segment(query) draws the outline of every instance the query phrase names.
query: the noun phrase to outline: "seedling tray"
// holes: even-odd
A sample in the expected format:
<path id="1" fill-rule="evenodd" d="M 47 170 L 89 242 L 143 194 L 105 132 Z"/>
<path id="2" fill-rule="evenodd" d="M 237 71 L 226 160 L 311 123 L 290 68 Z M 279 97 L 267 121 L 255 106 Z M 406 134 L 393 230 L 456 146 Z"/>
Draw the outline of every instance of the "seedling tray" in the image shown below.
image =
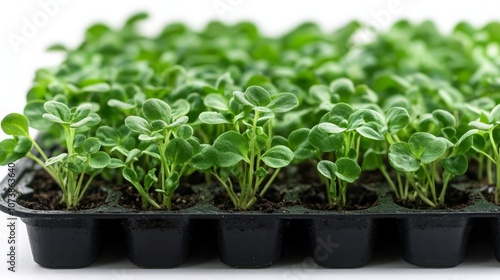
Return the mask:
<path id="1" fill-rule="evenodd" d="M 268 267 L 279 261 L 285 235 L 294 233 L 288 227 L 290 223 L 298 223 L 307 229 L 309 254 L 318 265 L 333 268 L 345 268 L 362 267 L 371 261 L 377 238 L 377 225 L 385 220 L 397 222 L 403 250 L 402 257 L 409 263 L 424 267 L 454 267 L 464 260 L 471 229 L 477 219 L 487 219 L 494 242 L 493 246 L 496 257 L 500 262 L 500 208 L 489 202 L 479 193 L 471 206 L 454 211 L 434 210 L 413 210 L 397 205 L 383 187 L 373 188 L 378 192 L 379 200 L 375 206 L 365 210 L 347 211 L 317 211 L 298 206 L 284 207 L 271 213 L 251 212 L 230 213 L 221 210 L 212 204 L 213 195 L 203 185 L 195 188 L 201 193 L 199 204 L 187 209 L 178 211 L 133 212 L 118 205 L 119 193 L 110 193 L 106 206 L 84 211 L 40 211 L 28 209 L 17 205 L 10 209 L 6 202 L 7 184 L 5 179 L 1 185 L 0 210 L 21 218 L 26 223 L 34 261 L 46 268 L 76 268 L 88 266 L 96 261 L 106 243 L 103 237 L 111 232 L 124 231 L 130 261 L 143 268 L 166 268 L 179 266 L 187 261 L 194 228 L 205 231 L 208 224 L 216 228 L 220 260 L 229 266 L 253 268 Z M 18 165 L 18 179 L 17 190 L 21 195 L 31 192 L 29 186 L 35 173 L 27 161 L 23 160 Z M 297 185 L 286 196 L 287 201 L 297 200 L 299 191 L 309 186 Z M 200 242 L 216 242 L 207 239 L 207 235 L 200 235 Z"/>

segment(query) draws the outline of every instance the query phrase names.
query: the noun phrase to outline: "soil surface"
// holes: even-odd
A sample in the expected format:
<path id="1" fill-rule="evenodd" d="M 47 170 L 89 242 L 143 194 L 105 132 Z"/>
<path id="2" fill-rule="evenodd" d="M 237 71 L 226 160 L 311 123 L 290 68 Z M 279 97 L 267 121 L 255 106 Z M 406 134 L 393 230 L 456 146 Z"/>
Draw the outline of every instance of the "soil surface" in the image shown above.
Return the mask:
<path id="1" fill-rule="evenodd" d="M 495 186 L 488 186 L 482 193 L 482 194 L 486 200 L 494 204 L 495 204 L 494 194 L 495 188 Z"/>
<path id="2" fill-rule="evenodd" d="M 35 210 L 70 210 L 74 211 L 92 209 L 106 204 L 107 193 L 99 187 L 102 183 L 102 181 L 98 179 L 94 180 L 81 201 L 78 206 L 70 209 L 67 209 L 65 205 L 60 203 L 62 198 L 62 192 L 59 187 L 51 177 L 44 170 L 38 170 L 35 175 L 34 178 L 29 187 L 33 188 L 34 192 L 33 193 L 21 196 L 17 200 L 18 204 L 24 207 Z"/>
<path id="3" fill-rule="evenodd" d="M 199 195 L 193 191 L 189 184 L 182 184 L 175 192 L 172 201 L 172 210 L 174 211 L 181 210 L 189 208 L 193 206 L 197 203 L 199 199 Z M 142 199 L 140 195 L 134 187 L 130 185 L 126 185 L 121 187 L 118 189 L 122 190 L 122 195 L 119 204 L 125 208 L 134 211 L 142 211 L 146 210 L 151 211 L 157 211 L 159 210 L 151 206 L 147 209 L 142 209 Z M 150 192 L 150 196 L 154 197 L 158 193 Z"/>
<path id="4" fill-rule="evenodd" d="M 331 207 L 328 203 L 328 199 L 326 191 L 326 187 L 323 185 L 315 185 L 312 186 L 301 194 L 301 200 L 299 204 L 300 205 L 306 208 L 316 210 L 360 210 L 367 209 L 374 206 L 378 203 L 378 198 L 376 193 L 359 186 L 351 186 L 347 188 L 347 205 L 340 209 L 337 207 Z"/>
<path id="5" fill-rule="evenodd" d="M 279 190 L 275 187 L 271 186 L 265 193 L 264 198 L 258 195 L 256 196 L 257 200 L 253 207 L 245 211 L 257 211 L 265 213 L 272 213 L 277 210 L 283 207 L 285 203 L 284 198 L 284 191 Z M 245 212 L 235 208 L 231 200 L 225 191 L 226 190 L 218 190 L 215 195 L 214 201 L 214 205 L 218 207 L 221 210 L 226 211 L 231 213 L 238 212 Z"/>
<path id="6" fill-rule="evenodd" d="M 448 210 L 450 211 L 464 208 L 469 206 L 473 204 L 475 199 L 479 197 L 478 195 L 473 195 L 468 192 L 459 190 L 452 188 L 448 188 L 445 198 L 445 204 L 441 205 L 436 208 L 432 208 L 427 204 L 417 197 L 415 201 L 410 202 L 406 202 L 399 200 L 395 198 L 394 200 L 397 204 L 407 208 L 414 209 L 424 210 L 437 209 Z M 439 187 L 436 191 L 438 196 L 440 193 Z"/>

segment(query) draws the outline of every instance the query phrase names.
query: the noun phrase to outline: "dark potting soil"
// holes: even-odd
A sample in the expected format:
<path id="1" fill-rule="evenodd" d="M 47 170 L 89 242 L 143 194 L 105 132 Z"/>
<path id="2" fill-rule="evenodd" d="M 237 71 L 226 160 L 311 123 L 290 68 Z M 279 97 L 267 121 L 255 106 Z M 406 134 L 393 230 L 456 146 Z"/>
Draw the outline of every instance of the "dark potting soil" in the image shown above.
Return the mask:
<path id="1" fill-rule="evenodd" d="M 176 190 L 172 199 L 172 209 L 170 210 L 176 211 L 185 209 L 189 208 L 193 206 L 198 202 L 199 198 L 199 194 L 193 191 L 189 184 L 181 184 L 177 190 Z M 120 188 L 122 191 L 122 195 L 119 202 L 123 207 L 133 211 L 157 211 L 159 210 L 151 206 L 147 209 L 142 209 L 142 199 L 140 195 L 134 187 L 130 185 L 125 185 Z M 158 194 L 154 192 L 150 192 L 150 195 L 153 197 Z"/>
<path id="2" fill-rule="evenodd" d="M 107 194 L 100 186 L 103 182 L 101 180 L 97 179 L 92 182 L 83 198 L 80 202 L 78 206 L 70 209 L 67 209 L 65 205 L 60 203 L 62 198 L 62 192 L 59 187 L 51 177 L 43 170 L 40 170 L 35 173 L 33 180 L 30 184 L 34 192 L 32 193 L 21 196 L 16 200 L 18 204 L 24 207 L 35 210 L 68 210 L 73 211 L 90 209 L 99 207 L 106 204 Z"/>
<path id="3" fill-rule="evenodd" d="M 394 201 L 399 205 L 407 208 L 414 209 L 424 210 L 437 209 L 451 211 L 464 208 L 474 204 L 474 200 L 480 196 L 478 195 L 472 195 L 468 192 L 459 190 L 452 188 L 448 188 L 445 198 L 445 205 L 440 205 L 436 208 L 432 208 L 418 197 L 414 201 L 406 202 L 402 201 L 398 199 L 394 198 Z M 436 191 L 439 196 L 440 191 L 439 187 Z"/>
<path id="4" fill-rule="evenodd" d="M 495 204 L 495 198 L 494 196 L 495 186 L 491 186 L 491 185 L 486 188 L 486 189 L 482 191 L 482 194 L 486 200 L 494 204 Z"/>
<path id="5" fill-rule="evenodd" d="M 378 197 L 376 193 L 359 186 L 351 186 L 347 188 L 347 204 L 341 209 L 337 207 L 331 207 L 328 203 L 328 199 L 326 191 L 326 187 L 323 185 L 313 185 L 302 193 L 300 196 L 301 198 L 300 205 L 306 208 L 315 210 L 360 210 L 367 209 L 374 206 L 378 203 Z"/>
<path id="6" fill-rule="evenodd" d="M 253 207 L 246 211 L 257 211 L 265 213 L 272 213 L 279 209 L 283 207 L 285 202 L 284 199 L 284 192 L 279 190 L 274 187 L 270 187 L 266 192 L 263 197 L 256 195 L 257 200 Z M 223 190 L 218 190 L 215 195 L 214 200 L 214 205 L 218 207 L 221 210 L 226 211 L 231 213 L 238 212 L 243 212 L 235 208 L 230 198 L 227 193 Z"/>

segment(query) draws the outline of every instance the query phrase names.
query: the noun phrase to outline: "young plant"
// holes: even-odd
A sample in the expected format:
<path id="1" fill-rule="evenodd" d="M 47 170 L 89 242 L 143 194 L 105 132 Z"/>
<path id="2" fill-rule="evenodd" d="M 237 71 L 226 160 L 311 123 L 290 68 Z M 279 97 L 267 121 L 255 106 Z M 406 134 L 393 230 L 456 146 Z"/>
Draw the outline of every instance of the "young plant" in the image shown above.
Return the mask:
<path id="1" fill-rule="evenodd" d="M 225 132 L 218 136 L 213 145 L 202 145 L 201 153 L 193 158 L 193 166 L 201 170 L 210 172 L 226 190 L 232 202 L 237 209 L 246 210 L 252 207 L 257 200 L 256 195 L 263 196 L 283 167 L 287 166 L 293 160 L 294 154 L 286 145 L 272 145 L 273 134 L 272 122 L 276 114 L 287 112 L 298 106 L 298 100 L 292 93 L 282 93 L 272 96 L 264 88 L 257 86 L 249 86 L 245 92 L 235 91 L 232 99 L 239 104 L 237 117 L 232 120 L 233 130 Z M 205 118 L 204 121 L 217 125 L 222 124 L 216 119 Z M 274 169 L 270 178 L 266 178 L 272 169 Z M 239 185 L 233 184 L 234 177 Z M 241 192 L 236 193 L 238 185 Z M 260 187 L 267 180 L 266 185 Z"/>
<path id="2" fill-rule="evenodd" d="M 317 168 L 320 173 L 327 178 L 326 186 L 329 204 L 332 207 L 344 207 L 347 202 L 347 198 L 346 194 L 348 185 L 358 179 L 361 173 L 361 169 L 357 161 L 360 153 L 361 141 L 362 137 L 378 141 L 384 140 L 384 136 L 379 132 L 384 125 L 384 117 L 378 112 L 371 109 L 361 109 L 354 111 L 350 105 L 343 103 L 338 103 L 333 105 L 331 110 L 323 116 L 321 123 L 312 128 L 306 138 L 300 134 L 304 134 L 300 129 L 291 134 L 288 141 L 296 148 L 295 152 L 299 154 L 308 155 L 313 155 L 318 162 Z M 298 139 L 309 142 L 299 145 L 296 144 Z M 314 153 L 311 153 L 310 146 L 314 147 Z"/>
<path id="3" fill-rule="evenodd" d="M 175 191 L 179 185 L 180 179 L 188 169 L 192 158 L 200 150 L 200 145 L 193 135 L 193 130 L 191 126 L 187 125 L 188 119 L 186 115 L 190 109 L 189 103 L 184 100 L 177 101 L 177 106 L 173 109 L 165 102 L 159 99 L 152 98 L 145 101 L 141 110 L 142 116 L 130 116 L 126 118 L 125 125 L 132 131 L 139 134 L 138 138 L 141 145 L 128 153 L 123 174 L 124 178 L 135 187 L 141 196 L 143 209 L 150 205 L 158 209 L 164 208 L 172 210 L 172 199 Z M 134 163 L 142 156 L 148 157 L 149 161 L 158 161 L 157 166 L 153 165 L 143 173 L 142 168 Z M 152 186 L 159 195 L 158 203 L 150 196 L 149 191 Z M 156 175 L 157 170 L 160 176 Z"/>
<path id="4" fill-rule="evenodd" d="M 489 114 L 481 113 L 480 117 L 478 120 L 470 122 L 469 126 L 473 128 L 471 134 L 476 131 L 477 135 L 473 139 L 473 143 L 472 148 L 478 153 L 485 157 L 487 161 L 487 168 L 488 180 L 490 184 L 493 183 L 494 165 L 496 169 L 496 179 L 494 195 L 494 200 L 495 204 L 500 205 L 500 147 L 498 144 L 500 140 L 500 105 L 496 105 Z"/>
<path id="5" fill-rule="evenodd" d="M 42 117 L 49 121 L 60 125 L 66 140 L 66 152 L 54 156 L 49 158 L 45 152 L 29 134 L 30 122 L 26 116 L 14 113 L 6 116 L 2 121 L 1 125 L 4 132 L 15 137 L 1 142 L 0 164 L 5 164 L 26 156 L 40 165 L 54 180 L 62 190 L 62 198 L 61 203 L 65 204 L 68 209 L 76 207 L 83 197 L 94 178 L 106 168 L 114 168 L 119 167 L 119 162 L 112 160 L 107 153 L 100 151 L 101 144 L 97 138 L 91 137 L 87 138 L 84 133 L 78 133 L 97 125 L 100 121 L 100 117 L 92 111 L 91 104 L 83 104 L 75 108 L 70 109 L 66 104 L 55 101 L 49 101 L 44 104 L 45 113 Z M 34 145 L 41 158 L 30 151 Z"/>
<path id="6" fill-rule="evenodd" d="M 398 175 L 398 182 L 399 188 L 405 195 L 400 197 L 410 201 L 415 200 L 417 196 L 425 203 L 434 208 L 444 204 L 446 191 L 450 181 L 456 176 L 464 174 L 468 166 L 468 161 L 464 154 L 468 150 L 467 145 L 462 144 L 471 135 L 464 135 L 455 145 L 443 137 L 437 137 L 429 133 L 423 132 L 417 132 L 411 136 L 407 142 L 399 142 L 395 143 L 390 146 L 388 155 L 390 164 L 396 171 L 404 174 L 405 182 Z M 439 198 L 437 194 L 437 182 L 443 184 Z M 441 176 L 439 171 L 441 167 L 444 170 Z M 410 195 L 410 186 L 412 192 Z"/>

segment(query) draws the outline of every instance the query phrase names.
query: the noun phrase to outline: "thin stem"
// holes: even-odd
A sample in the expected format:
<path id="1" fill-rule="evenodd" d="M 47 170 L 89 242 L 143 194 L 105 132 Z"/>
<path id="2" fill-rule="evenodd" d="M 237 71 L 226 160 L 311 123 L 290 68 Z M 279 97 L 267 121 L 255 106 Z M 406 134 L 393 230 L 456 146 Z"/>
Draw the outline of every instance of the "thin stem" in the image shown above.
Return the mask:
<path id="1" fill-rule="evenodd" d="M 401 198 L 402 192 L 402 188 L 399 193 L 398 190 L 393 181 L 390 177 L 388 173 L 387 172 L 385 165 L 382 165 L 379 169 L 390 186 L 393 190 L 397 198 Z"/>
<path id="2" fill-rule="evenodd" d="M 219 177 L 217 173 L 213 172 L 214 177 L 217 179 L 226 190 L 232 202 L 235 207 L 239 207 L 239 201 L 236 195 L 232 189 L 232 188 L 230 189 L 228 185 Z"/>
<path id="3" fill-rule="evenodd" d="M 262 196 L 264 195 L 275 179 L 281 170 L 281 168 L 275 169 L 273 174 L 266 184 L 262 190 L 259 195 Z"/>

